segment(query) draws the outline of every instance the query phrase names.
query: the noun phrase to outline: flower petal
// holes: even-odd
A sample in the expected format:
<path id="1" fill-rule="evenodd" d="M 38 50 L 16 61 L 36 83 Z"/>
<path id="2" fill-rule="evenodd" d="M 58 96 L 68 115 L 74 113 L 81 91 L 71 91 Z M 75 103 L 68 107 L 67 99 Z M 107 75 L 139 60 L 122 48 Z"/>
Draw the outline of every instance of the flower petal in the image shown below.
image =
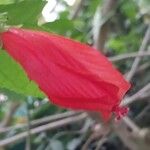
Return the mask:
<path id="1" fill-rule="evenodd" d="M 94 49 L 88 46 L 64 37 L 52 34 L 49 34 L 44 32 L 21 29 L 12 28 L 2 34 L 2 39 L 4 47 L 9 54 L 16 60 L 20 63 L 27 73 L 30 79 L 36 81 L 42 91 L 46 93 L 49 98 L 56 104 L 65 107 L 76 109 L 82 109 L 102 112 L 105 119 L 109 117 L 113 107 L 119 104 L 121 99 L 129 88 L 130 84 L 124 80 L 123 76 L 117 71 L 107 59 L 107 58 Z"/>

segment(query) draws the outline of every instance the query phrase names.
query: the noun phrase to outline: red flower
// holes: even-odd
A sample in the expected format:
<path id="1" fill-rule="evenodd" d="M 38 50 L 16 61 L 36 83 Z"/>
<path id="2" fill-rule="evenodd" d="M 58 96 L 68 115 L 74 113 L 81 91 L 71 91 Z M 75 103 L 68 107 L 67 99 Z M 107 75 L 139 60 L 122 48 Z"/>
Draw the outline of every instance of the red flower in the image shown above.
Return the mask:
<path id="1" fill-rule="evenodd" d="M 119 107 L 120 101 L 130 86 L 130 84 L 124 80 L 123 76 L 117 71 L 107 59 L 107 58 L 94 49 L 88 46 L 64 37 L 56 35 L 38 31 L 34 31 L 30 30 L 12 28 L 7 31 L 2 33 L 1 36 L 3 43 L 3 45 L 6 50 L 14 59 L 20 63 L 28 75 L 30 79 L 35 81 L 39 86 L 40 89 L 49 97 L 51 101 L 58 105 L 69 108 L 75 109 L 79 109 L 95 111 L 102 112 L 103 118 L 108 119 L 112 112 L 124 113 L 124 111 L 120 110 Z"/>

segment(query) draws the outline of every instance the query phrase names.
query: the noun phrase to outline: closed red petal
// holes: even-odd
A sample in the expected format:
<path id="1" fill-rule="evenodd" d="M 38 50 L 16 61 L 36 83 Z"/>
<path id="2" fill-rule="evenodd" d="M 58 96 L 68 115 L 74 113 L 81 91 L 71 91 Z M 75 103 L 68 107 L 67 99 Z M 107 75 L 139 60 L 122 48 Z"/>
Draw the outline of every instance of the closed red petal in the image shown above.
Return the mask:
<path id="1" fill-rule="evenodd" d="M 47 94 L 48 96 L 54 103 L 64 107 L 67 107 L 75 109 L 83 109 L 103 112 L 103 116 L 108 116 L 111 112 L 113 107 L 119 104 L 121 99 L 129 88 L 130 84 L 125 81 L 123 77 L 112 65 L 107 59 L 107 58 L 98 52 L 94 49 L 90 47 L 70 39 L 65 38 L 61 36 L 40 32 L 22 29 L 16 29 L 12 28 L 6 32 L 2 33 L 2 39 L 4 47 L 11 56 L 20 63 L 27 73 L 29 78 L 37 82 L 41 90 Z"/>

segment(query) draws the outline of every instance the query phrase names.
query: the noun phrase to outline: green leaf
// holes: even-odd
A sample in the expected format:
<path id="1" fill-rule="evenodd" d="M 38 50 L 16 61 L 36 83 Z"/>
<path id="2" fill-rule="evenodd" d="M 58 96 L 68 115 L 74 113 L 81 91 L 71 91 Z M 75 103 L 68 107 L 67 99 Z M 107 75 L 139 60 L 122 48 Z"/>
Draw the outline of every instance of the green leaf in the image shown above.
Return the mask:
<path id="1" fill-rule="evenodd" d="M 74 22 L 68 19 L 58 19 L 60 20 L 55 20 L 57 21 L 47 23 L 41 26 L 42 29 L 46 31 L 53 32 L 64 35 L 69 31 L 72 31 L 74 27 L 73 23 Z"/>
<path id="2" fill-rule="evenodd" d="M 28 0 L 24 1 L 18 2 L 12 4 L 4 5 L 0 5 L 0 13 L 4 13 L 4 12 L 8 13 L 8 19 L 7 24 L 10 25 L 17 25 L 22 24 L 24 26 L 29 26 L 29 24 L 37 24 L 39 15 L 40 15 L 43 8 L 45 4 L 46 3 L 41 0 Z"/>
<path id="3" fill-rule="evenodd" d="M 94 0 L 93 2 L 92 0 L 92 4 L 89 0 L 90 4 L 88 9 L 88 13 L 92 15 L 93 15 L 93 12 L 94 14 L 98 6 L 102 5 L 102 0 Z"/>
<path id="4" fill-rule="evenodd" d="M 124 41 L 123 41 L 119 39 L 110 39 L 107 44 L 109 48 L 110 48 L 114 50 L 118 52 L 116 53 L 118 53 L 124 50 L 125 49 L 125 45 Z"/>
<path id="5" fill-rule="evenodd" d="M 0 0 L 0 5 L 5 4 L 9 4 L 14 2 L 14 0 Z"/>
<path id="6" fill-rule="evenodd" d="M 126 0 L 125 2 L 124 0 L 124 4 L 121 6 L 121 10 L 128 18 L 129 19 L 131 20 L 129 21 L 135 21 L 136 20 L 137 10 L 138 8 L 135 2 L 134 1 Z"/>
<path id="7" fill-rule="evenodd" d="M 40 91 L 38 87 L 34 82 L 29 80 L 26 73 L 25 72 L 20 65 L 13 60 L 5 51 L 1 50 L 0 51 L 0 88 L 5 88 L 27 96 L 28 95 L 30 95 L 38 97 L 44 97 L 44 94 Z"/>

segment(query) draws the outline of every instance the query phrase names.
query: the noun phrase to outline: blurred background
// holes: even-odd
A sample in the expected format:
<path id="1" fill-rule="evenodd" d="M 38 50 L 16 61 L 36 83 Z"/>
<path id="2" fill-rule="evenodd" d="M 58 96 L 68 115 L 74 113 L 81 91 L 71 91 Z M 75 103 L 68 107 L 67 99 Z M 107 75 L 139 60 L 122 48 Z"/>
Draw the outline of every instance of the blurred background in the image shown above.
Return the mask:
<path id="1" fill-rule="evenodd" d="M 65 110 L 52 104 L 38 88 L 34 82 L 30 82 L 20 66 L 9 57 L 4 51 L 0 50 L 0 150 L 88 150 L 150 150 L 150 144 L 150 69 L 150 0 L 50 0 L 46 1 L 38 0 L 0 0 L 0 25 L 4 23 L 10 26 L 15 26 L 56 33 L 82 42 L 94 47 L 109 58 L 114 64 L 124 75 L 127 80 L 131 82 L 132 87 L 123 101 L 122 105 L 131 107 L 128 116 L 117 122 L 113 121 L 106 125 L 97 117 L 89 116 L 86 112 L 80 111 Z"/>

